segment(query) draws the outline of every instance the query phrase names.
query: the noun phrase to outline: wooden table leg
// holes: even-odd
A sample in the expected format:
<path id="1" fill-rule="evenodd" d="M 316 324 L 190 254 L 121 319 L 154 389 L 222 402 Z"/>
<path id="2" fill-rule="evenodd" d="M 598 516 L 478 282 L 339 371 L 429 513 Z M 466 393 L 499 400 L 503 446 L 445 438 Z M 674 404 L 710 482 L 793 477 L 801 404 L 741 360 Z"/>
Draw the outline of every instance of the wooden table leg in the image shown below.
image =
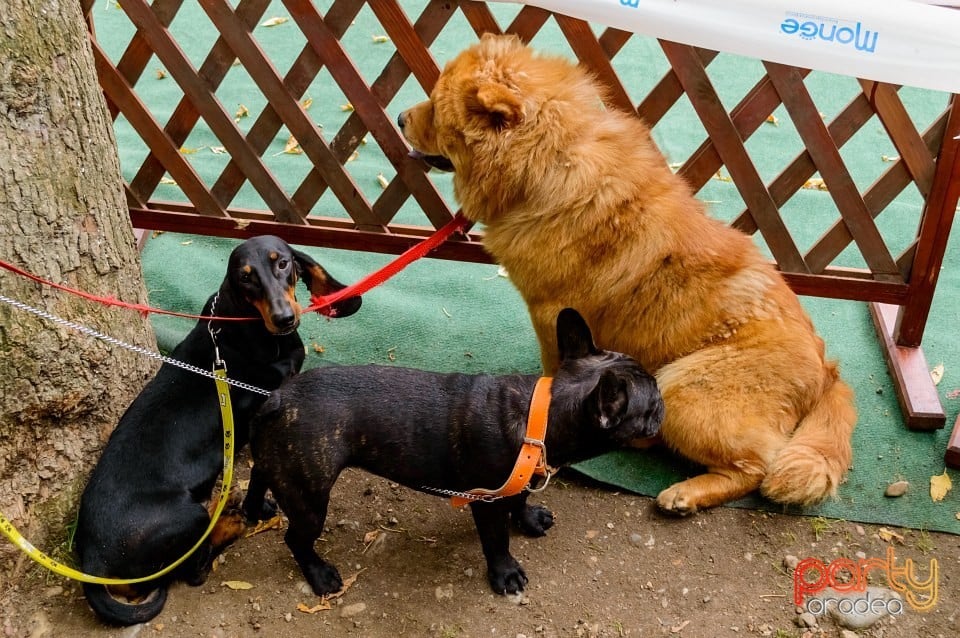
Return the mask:
<path id="1" fill-rule="evenodd" d="M 927 431 L 943 428 L 947 419 L 939 399 L 939 395 L 931 377 L 926 359 L 921 347 L 903 347 L 896 344 L 894 334 L 899 306 L 872 302 L 869 306 L 872 318 L 879 337 L 906 424 L 909 429 Z"/>
<path id="2" fill-rule="evenodd" d="M 960 469 L 960 416 L 955 423 L 950 437 L 945 455 L 946 466 L 956 469 Z"/>

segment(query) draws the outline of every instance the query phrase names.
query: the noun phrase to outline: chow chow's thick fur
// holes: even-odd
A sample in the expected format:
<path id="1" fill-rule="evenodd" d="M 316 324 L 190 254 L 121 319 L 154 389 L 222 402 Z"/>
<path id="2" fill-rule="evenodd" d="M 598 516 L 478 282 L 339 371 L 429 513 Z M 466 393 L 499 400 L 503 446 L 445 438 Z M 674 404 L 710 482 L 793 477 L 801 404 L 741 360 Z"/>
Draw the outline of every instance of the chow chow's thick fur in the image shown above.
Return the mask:
<path id="1" fill-rule="evenodd" d="M 856 419 L 851 389 L 839 379 L 836 364 L 824 359 L 824 345 L 797 298 L 748 236 L 708 216 L 687 185 L 671 171 L 650 138 L 648 128 L 634 116 L 602 107 L 602 87 L 583 69 L 562 58 L 536 54 L 513 36 L 487 36 L 447 64 L 428 100 L 402 113 L 398 121 L 409 143 L 432 164 L 454 170 L 455 193 L 467 218 L 486 224 L 485 248 L 504 266 L 526 302 L 540 345 L 545 373 L 553 373 L 559 365 L 553 323 L 562 307 L 577 307 L 588 321 L 599 347 L 628 353 L 656 374 L 667 409 L 661 437 L 673 450 L 707 467 L 705 473 L 665 488 L 656 501 L 662 509 L 682 515 L 735 499 L 759 488 L 770 500 L 807 506 L 834 494 L 851 462 L 850 438 Z"/>

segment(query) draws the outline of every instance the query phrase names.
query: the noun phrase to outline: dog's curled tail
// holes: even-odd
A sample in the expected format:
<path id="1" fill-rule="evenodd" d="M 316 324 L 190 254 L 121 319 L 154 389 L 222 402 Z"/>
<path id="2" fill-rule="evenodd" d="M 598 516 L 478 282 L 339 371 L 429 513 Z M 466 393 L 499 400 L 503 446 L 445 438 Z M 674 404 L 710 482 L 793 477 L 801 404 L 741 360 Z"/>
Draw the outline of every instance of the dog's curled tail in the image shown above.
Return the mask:
<path id="1" fill-rule="evenodd" d="M 165 604 L 167 596 L 167 588 L 163 585 L 151 591 L 142 602 L 134 603 L 125 603 L 112 596 L 106 586 L 88 583 L 83 583 L 83 589 L 88 603 L 101 620 L 110 624 L 120 626 L 128 626 L 146 622 L 158 615 L 162 610 Z"/>
<path id="2" fill-rule="evenodd" d="M 763 495 L 776 502 L 806 506 L 818 503 L 829 496 L 834 496 L 850 465 L 852 458 L 850 438 L 857 419 L 852 390 L 839 378 L 835 365 L 829 364 L 822 393 L 819 400 L 801 421 L 787 444 L 770 463 L 760 489 Z"/>

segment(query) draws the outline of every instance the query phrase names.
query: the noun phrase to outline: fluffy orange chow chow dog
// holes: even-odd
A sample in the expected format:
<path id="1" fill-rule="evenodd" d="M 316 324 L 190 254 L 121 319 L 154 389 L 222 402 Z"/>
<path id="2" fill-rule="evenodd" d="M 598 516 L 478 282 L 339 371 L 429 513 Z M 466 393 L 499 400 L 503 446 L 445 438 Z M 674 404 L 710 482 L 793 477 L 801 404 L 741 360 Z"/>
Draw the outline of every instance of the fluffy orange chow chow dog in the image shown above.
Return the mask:
<path id="1" fill-rule="evenodd" d="M 504 266 L 526 302 L 540 344 L 544 371 L 551 375 L 559 364 L 553 322 L 561 308 L 574 307 L 586 318 L 600 347 L 630 354 L 655 373 L 667 408 L 660 435 L 673 450 L 705 466 L 707 472 L 670 486 L 657 496 L 660 508 L 683 515 L 732 500 L 759 488 L 766 497 L 779 502 L 809 506 L 835 493 L 851 462 L 850 438 L 856 419 L 851 389 L 839 379 L 836 364 L 824 359 L 824 345 L 797 298 L 748 236 L 708 216 L 687 185 L 670 170 L 639 119 L 601 106 L 602 87 L 583 69 L 562 58 L 536 54 L 513 36 L 487 36 L 447 64 L 428 100 L 400 114 L 399 124 L 415 153 L 437 167 L 454 171 L 455 192 L 465 215 L 486 225 L 485 248 Z"/>

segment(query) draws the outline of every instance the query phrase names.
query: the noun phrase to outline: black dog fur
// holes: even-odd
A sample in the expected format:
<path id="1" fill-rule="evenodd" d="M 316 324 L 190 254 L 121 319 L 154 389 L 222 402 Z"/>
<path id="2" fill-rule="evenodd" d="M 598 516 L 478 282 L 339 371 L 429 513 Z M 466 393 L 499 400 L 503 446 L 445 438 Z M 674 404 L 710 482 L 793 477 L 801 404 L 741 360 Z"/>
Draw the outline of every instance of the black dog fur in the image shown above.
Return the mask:
<path id="1" fill-rule="evenodd" d="M 214 382 L 165 362 L 122 416 L 91 475 L 82 496 L 75 537 L 80 569 L 89 574 L 117 578 L 133 578 L 151 575 L 189 551 L 210 524 L 209 502 L 223 464 L 221 416 Z M 221 358 L 226 364 L 229 377 L 270 391 L 299 371 L 305 358 L 304 345 L 297 333 L 301 310 L 295 298 L 295 284 L 301 277 L 314 295 L 324 295 L 344 288 L 309 256 L 293 249 L 278 237 L 264 236 L 250 239 L 234 248 L 219 292 L 209 298 L 202 310 L 203 316 L 250 317 L 253 321 L 212 321 Z M 168 577 L 138 585 L 112 588 L 84 583 L 88 603 L 102 620 L 118 626 L 145 622 L 163 610 L 168 583 L 176 577 L 196 586 L 205 581 L 213 558 L 243 532 L 245 521 L 241 514 L 224 514 L 205 543 Z M 200 320 L 173 352 L 171 357 L 209 371 L 214 364 L 214 343 L 205 320 Z M 234 387 L 230 388 L 235 424 L 235 451 L 246 443 L 250 417 L 267 397 Z M 358 296 L 336 303 L 328 314 L 341 317 L 356 313 L 362 302 Z M 112 594 L 120 594 L 135 602 L 125 602 Z"/>
<path id="2" fill-rule="evenodd" d="M 251 449 L 255 464 L 243 509 L 249 518 L 259 518 L 268 487 L 290 522 L 284 539 L 316 595 L 337 592 L 343 584 L 335 566 L 317 556 L 313 546 L 324 526 L 331 488 L 344 467 L 355 466 L 419 491 L 426 487 L 463 491 L 473 488 L 497 489 L 510 474 L 523 442 L 531 396 L 538 377 L 522 375 L 496 376 L 437 373 L 372 365 L 314 368 L 284 383 L 266 402 L 251 423 Z M 562 363 L 552 385 L 546 440 L 547 460 L 552 466 L 582 460 L 635 439 L 655 434 L 664 415 L 663 404 L 655 381 L 633 358 L 595 348 L 588 326 L 577 312 L 568 308 L 560 313 L 557 327 Z M 553 523 L 552 513 L 545 507 L 526 504 L 528 492 L 490 502 L 474 501 L 470 505 L 487 563 L 489 583 L 497 594 L 521 592 L 528 580 L 522 567 L 509 553 L 509 519 L 529 536 L 542 536 Z"/>

